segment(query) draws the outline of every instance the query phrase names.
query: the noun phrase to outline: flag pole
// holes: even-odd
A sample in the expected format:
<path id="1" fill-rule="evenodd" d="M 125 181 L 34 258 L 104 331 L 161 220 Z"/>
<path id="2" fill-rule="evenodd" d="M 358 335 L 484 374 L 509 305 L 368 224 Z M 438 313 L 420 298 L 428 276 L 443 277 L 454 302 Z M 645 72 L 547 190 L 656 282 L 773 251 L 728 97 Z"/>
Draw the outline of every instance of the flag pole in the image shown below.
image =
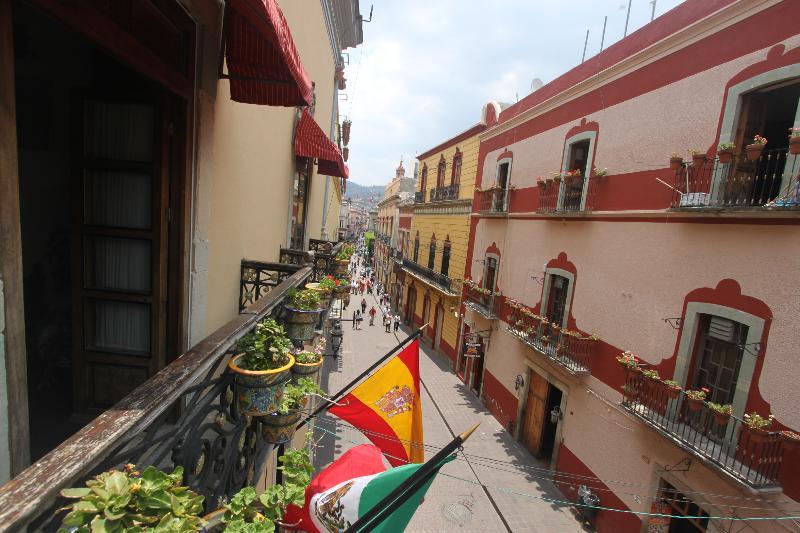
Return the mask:
<path id="1" fill-rule="evenodd" d="M 347 533 L 356 533 L 367 532 L 379 525 L 418 491 L 426 483 L 436 475 L 444 460 L 461 446 L 477 428 L 480 422 L 471 428 L 463 432 L 425 463 L 409 478 L 369 510 L 344 532 Z"/>
<path id="2" fill-rule="evenodd" d="M 376 361 L 368 368 L 352 380 L 335 394 L 329 397 L 328 401 L 324 402 L 298 424 L 297 429 L 299 429 L 310 420 L 329 408 L 340 398 L 346 394 L 365 377 L 391 357 L 402 347 L 420 336 L 428 324 L 426 323 L 389 350 L 388 352 Z"/>

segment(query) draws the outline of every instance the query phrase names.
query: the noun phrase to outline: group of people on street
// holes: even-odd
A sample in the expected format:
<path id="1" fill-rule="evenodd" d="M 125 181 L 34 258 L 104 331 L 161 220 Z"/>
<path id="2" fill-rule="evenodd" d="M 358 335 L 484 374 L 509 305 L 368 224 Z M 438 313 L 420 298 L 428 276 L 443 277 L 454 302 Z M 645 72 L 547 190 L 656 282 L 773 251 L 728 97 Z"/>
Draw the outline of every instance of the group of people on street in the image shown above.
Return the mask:
<path id="1" fill-rule="evenodd" d="M 360 330 L 365 315 L 369 314 L 369 325 L 373 326 L 378 312 L 382 313 L 382 323 L 387 333 L 395 332 L 399 330 L 401 318 L 399 314 L 393 315 L 388 294 L 382 292 L 380 283 L 375 280 L 375 273 L 367 263 L 365 251 L 360 245 L 349 268 L 353 280 L 351 284 L 351 294 L 363 295 L 359 307 L 353 311 L 352 322 L 352 329 Z M 364 294 L 379 294 L 379 307 L 371 306 L 367 313 L 368 304 Z M 361 275 L 357 277 L 359 270 L 361 266 Z"/>

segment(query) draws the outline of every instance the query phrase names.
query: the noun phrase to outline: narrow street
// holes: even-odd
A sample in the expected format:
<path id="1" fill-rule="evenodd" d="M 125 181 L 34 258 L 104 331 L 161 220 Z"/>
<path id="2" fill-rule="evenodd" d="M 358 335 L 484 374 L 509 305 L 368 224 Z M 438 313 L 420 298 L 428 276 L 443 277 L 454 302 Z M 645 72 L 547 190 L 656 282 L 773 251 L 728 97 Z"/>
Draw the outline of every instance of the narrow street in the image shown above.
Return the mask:
<path id="1" fill-rule="evenodd" d="M 423 410 L 426 453 L 427 459 L 456 435 L 480 421 L 480 426 L 465 444 L 463 453 L 445 467 L 435 479 L 422 506 L 417 511 L 408 528 L 412 532 L 479 531 L 505 531 L 520 532 L 555 531 L 562 532 L 583 531 L 570 507 L 551 503 L 542 499 L 563 500 L 562 496 L 548 479 L 547 468 L 533 457 L 506 432 L 476 397 L 450 369 L 444 356 L 438 355 L 423 341 L 420 345 L 420 367 L 423 396 Z M 368 316 L 362 323 L 361 330 L 352 329 L 352 322 L 343 322 L 344 337 L 339 359 L 327 359 L 322 372 L 322 388 L 333 394 L 412 331 L 404 326 L 397 334 L 386 333 L 378 313 L 374 326 L 369 326 Z M 315 466 L 319 469 L 355 445 L 369 442 L 363 434 L 337 418 L 325 414 L 316 424 L 316 438 L 319 442 Z M 344 311 L 344 318 L 349 319 L 362 297 L 353 294 L 349 308 Z M 365 295 L 369 306 L 379 307 L 375 295 Z"/>

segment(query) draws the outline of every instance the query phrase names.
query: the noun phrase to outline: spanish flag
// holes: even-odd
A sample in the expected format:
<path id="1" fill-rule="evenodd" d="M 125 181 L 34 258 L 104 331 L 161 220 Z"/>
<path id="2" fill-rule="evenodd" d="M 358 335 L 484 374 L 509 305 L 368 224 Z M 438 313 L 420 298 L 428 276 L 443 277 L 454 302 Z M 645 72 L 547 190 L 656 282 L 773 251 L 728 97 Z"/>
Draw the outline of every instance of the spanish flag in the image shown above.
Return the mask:
<path id="1" fill-rule="evenodd" d="M 399 466 L 409 463 L 424 463 L 422 412 L 421 408 L 419 366 L 419 340 L 415 339 L 397 355 L 389 360 L 365 381 L 359 385 L 341 399 L 338 405 L 330 407 L 329 412 L 348 422 L 365 433 L 368 439 L 382 451 L 392 466 Z"/>

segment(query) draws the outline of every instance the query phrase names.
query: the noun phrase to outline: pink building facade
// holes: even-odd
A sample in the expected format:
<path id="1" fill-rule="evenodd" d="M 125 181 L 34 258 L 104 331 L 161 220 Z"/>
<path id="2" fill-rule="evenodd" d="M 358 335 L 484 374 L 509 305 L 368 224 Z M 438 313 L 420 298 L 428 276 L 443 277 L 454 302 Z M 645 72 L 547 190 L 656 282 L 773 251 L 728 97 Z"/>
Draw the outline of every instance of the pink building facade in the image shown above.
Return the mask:
<path id="1" fill-rule="evenodd" d="M 698 531 L 728 530 L 734 523 L 714 517 L 778 517 L 800 508 L 800 451 L 784 430 L 800 431 L 799 336 L 800 289 L 794 279 L 800 270 L 800 187 L 800 157 L 791 153 L 788 128 L 800 127 L 800 1 L 690 0 L 502 112 L 499 123 L 482 134 L 466 272 L 463 339 L 456 368 L 482 368 L 481 396 L 494 415 L 520 442 L 552 468 L 560 490 L 573 501 L 590 492 L 602 506 L 631 512 L 598 511 L 593 519 L 599 531 L 637 531 L 660 520 L 635 513 L 680 514 L 699 517 L 681 523 Z M 731 406 L 731 417 L 715 417 L 708 405 L 692 404 L 684 391 L 708 388 L 707 401 Z M 623 369 L 616 359 L 625 350 L 638 356 L 643 370 L 656 371 L 659 379 Z M 743 415 L 754 412 L 775 417 L 767 434 L 749 431 Z M 787 531 L 798 526 L 788 520 L 747 521 L 755 531 Z M 757 133 L 768 138 L 767 144 L 748 158 L 746 147 Z M 674 380 L 683 390 L 673 393 L 662 381 Z M 733 142 L 732 160 L 717 152 Z M 669 167 L 672 152 L 687 160 Z"/>

